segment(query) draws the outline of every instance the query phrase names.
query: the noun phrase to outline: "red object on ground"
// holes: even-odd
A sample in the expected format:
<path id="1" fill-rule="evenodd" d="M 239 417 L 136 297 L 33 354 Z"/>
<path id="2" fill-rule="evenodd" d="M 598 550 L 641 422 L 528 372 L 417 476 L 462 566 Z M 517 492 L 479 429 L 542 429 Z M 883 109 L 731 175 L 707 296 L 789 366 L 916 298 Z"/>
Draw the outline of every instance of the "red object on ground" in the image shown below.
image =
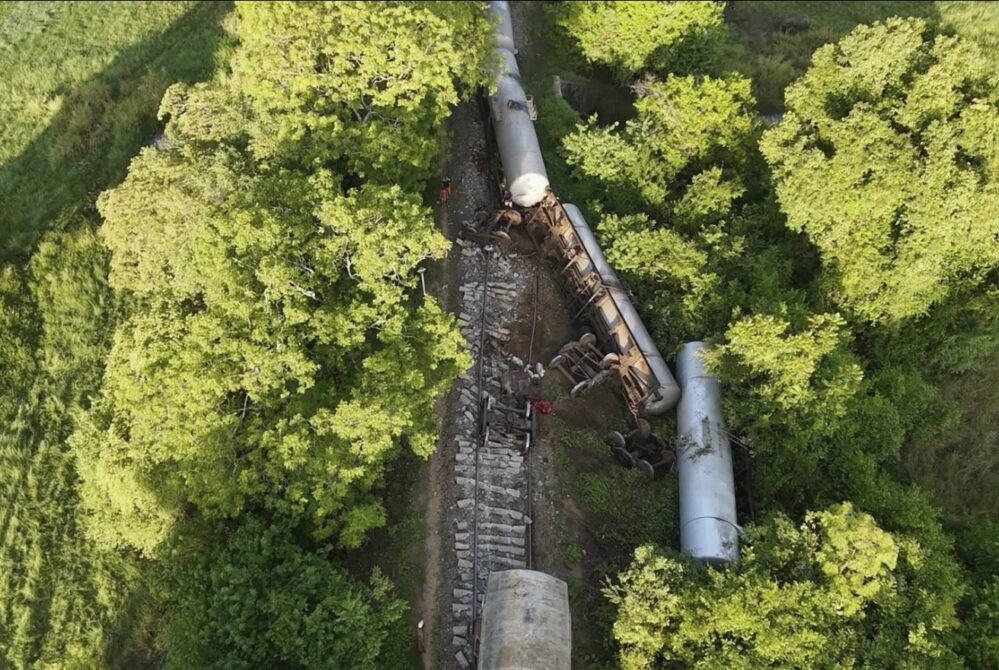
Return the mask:
<path id="1" fill-rule="evenodd" d="M 439 195 L 441 204 L 446 204 L 449 199 L 451 191 L 450 186 L 441 187 Z"/>
<path id="2" fill-rule="evenodd" d="M 534 409 L 537 413 L 547 415 L 551 414 L 553 410 L 551 402 L 546 400 L 532 400 L 532 405 Z"/>

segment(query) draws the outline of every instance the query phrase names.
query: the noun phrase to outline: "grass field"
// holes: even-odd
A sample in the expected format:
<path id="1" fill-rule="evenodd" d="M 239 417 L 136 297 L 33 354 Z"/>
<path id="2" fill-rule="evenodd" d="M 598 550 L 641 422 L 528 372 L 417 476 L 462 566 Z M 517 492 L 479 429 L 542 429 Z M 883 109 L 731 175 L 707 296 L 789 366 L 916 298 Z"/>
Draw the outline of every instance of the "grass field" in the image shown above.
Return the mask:
<path id="1" fill-rule="evenodd" d="M 122 178 L 129 160 L 158 128 L 156 114 L 164 89 L 173 82 L 204 80 L 226 56 L 226 36 L 219 23 L 231 9 L 230 3 L 160 2 L 16 2 L 0 4 L 0 151 L 0 253 L 5 258 L 23 258 L 43 231 L 70 228 L 91 212 L 97 193 Z"/>
<path id="2" fill-rule="evenodd" d="M 738 0 L 729 4 L 725 17 L 732 34 L 718 70 L 739 72 L 753 79 L 761 113 L 773 113 L 783 111 L 783 89 L 808 68 L 813 50 L 824 44 L 834 42 L 860 24 L 867 24 L 893 16 L 915 16 L 939 23 L 947 30 L 972 39 L 990 51 L 999 50 L 999 9 L 991 2 L 869 1 L 865 2 L 765 1 Z M 808 16 L 810 23 L 809 29 L 799 32 L 785 32 L 780 29 L 781 21 L 792 16 Z"/>
<path id="3" fill-rule="evenodd" d="M 614 575 L 629 564 L 635 548 L 646 543 L 669 547 L 678 545 L 678 517 L 677 482 L 674 473 L 664 473 L 655 481 L 649 481 L 638 470 L 622 468 L 612 460 L 607 447 L 592 428 L 571 427 L 564 419 L 578 423 L 568 407 L 561 415 L 549 419 L 556 443 L 555 461 L 566 539 L 562 547 L 562 559 L 565 565 L 564 574 L 558 575 L 568 582 L 573 621 L 573 655 L 580 668 L 595 670 L 616 667 L 610 631 L 615 613 L 602 594 L 606 578 Z M 662 434 L 668 434 L 668 428 L 662 428 Z"/>
<path id="4" fill-rule="evenodd" d="M 960 420 L 937 442 L 908 444 L 904 459 L 906 474 L 922 488 L 930 492 L 947 513 L 952 516 L 966 516 L 976 520 L 999 518 L 999 499 L 995 495 L 999 482 L 999 378 L 999 361 L 991 360 L 975 370 L 944 381 L 941 386 L 944 396 L 960 408 Z"/>
<path id="5" fill-rule="evenodd" d="M 122 180 L 129 161 L 158 128 L 156 115 L 164 89 L 174 82 L 209 78 L 231 44 L 221 24 L 232 8 L 229 3 L 160 2 L 94 3 L 46 2 L 0 2 L 0 325 L 0 378 L 8 384 L 0 409 L 0 668 L 142 668 L 156 665 L 159 652 L 149 633 L 151 607 L 141 591 L 136 561 L 97 547 L 82 530 L 76 466 L 65 445 L 76 411 L 94 394 L 102 373 L 113 311 L 106 295 L 106 272 L 102 248 L 93 233 L 99 221 L 94 205 L 98 193 Z M 41 239 L 56 230 L 67 234 Z"/>

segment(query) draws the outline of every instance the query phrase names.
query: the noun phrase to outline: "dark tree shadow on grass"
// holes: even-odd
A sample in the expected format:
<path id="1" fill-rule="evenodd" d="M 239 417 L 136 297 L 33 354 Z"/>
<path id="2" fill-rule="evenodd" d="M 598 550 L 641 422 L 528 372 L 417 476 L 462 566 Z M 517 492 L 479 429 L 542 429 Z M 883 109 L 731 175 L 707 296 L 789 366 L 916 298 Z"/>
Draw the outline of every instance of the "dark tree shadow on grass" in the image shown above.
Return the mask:
<path id="1" fill-rule="evenodd" d="M 164 90 L 174 82 L 193 82 L 209 79 L 230 40 L 221 26 L 222 18 L 233 9 L 231 2 L 207 2 L 196 5 L 165 30 L 120 52 L 108 67 L 73 90 L 59 92 L 64 98 L 60 110 L 45 129 L 16 157 L 0 166 L 0 259 L 9 262 L 25 262 L 41 235 L 50 230 L 71 230 L 81 224 L 98 220 L 94 203 L 99 193 L 123 180 L 130 160 L 160 127 L 156 115 Z"/>
<path id="2" fill-rule="evenodd" d="M 100 222 L 94 204 L 99 193 L 123 180 L 130 160 L 159 128 L 156 114 L 164 91 L 171 83 L 207 80 L 224 59 L 232 42 L 220 25 L 233 6 L 228 2 L 197 4 L 162 31 L 118 53 L 113 61 L 100 73 L 70 90 L 55 91 L 64 99 L 60 109 L 45 129 L 17 156 L 0 166 L 0 264 L 25 264 L 43 235 L 51 231 L 79 232 Z M 158 653 L 148 631 L 156 606 L 139 584 L 121 612 L 109 612 L 92 574 L 107 555 L 94 553 L 78 522 L 77 475 L 64 443 L 73 429 L 70 406 L 47 400 L 26 408 L 25 425 L 31 426 L 10 449 L 23 455 L 21 466 L 26 468 L 38 454 L 36 473 L 46 479 L 33 498 L 22 500 L 36 532 L 27 543 L 43 548 L 31 573 L 39 578 L 26 593 L 23 606 L 29 609 L 29 626 L 19 654 L 37 660 L 44 642 L 63 637 L 74 622 L 100 628 L 99 615 L 117 618 L 105 631 L 106 654 L 111 667 L 138 668 L 156 666 Z M 54 390 L 75 385 L 83 397 L 95 391 L 94 382 L 74 373 L 50 380 L 40 371 L 35 384 L 44 400 Z M 69 605 L 57 598 L 66 590 L 74 593 Z M 17 502 L 9 491 L 4 507 Z M 26 340 L 37 345 L 37 337 Z"/>
<path id="3" fill-rule="evenodd" d="M 895 16 L 924 18 L 933 23 L 940 22 L 940 17 L 934 2 L 923 0 L 897 2 L 884 0 L 864 2 L 765 1 L 727 3 L 725 19 L 731 36 L 712 69 L 712 74 L 723 75 L 734 71 L 753 79 L 753 92 L 760 112 L 769 115 L 782 113 L 784 88 L 807 70 L 813 52 L 822 45 L 838 41 L 860 24 L 869 24 Z M 798 17 L 807 17 L 807 27 L 794 26 Z"/>

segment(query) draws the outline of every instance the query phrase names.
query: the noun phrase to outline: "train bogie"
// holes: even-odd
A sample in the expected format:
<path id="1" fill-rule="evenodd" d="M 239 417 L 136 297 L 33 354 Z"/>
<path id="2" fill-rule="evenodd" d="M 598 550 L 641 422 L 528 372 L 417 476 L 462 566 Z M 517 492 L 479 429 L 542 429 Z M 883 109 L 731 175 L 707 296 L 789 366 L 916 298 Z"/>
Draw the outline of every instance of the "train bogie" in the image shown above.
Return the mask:
<path id="1" fill-rule="evenodd" d="M 613 366 L 618 372 L 626 399 L 633 412 L 649 415 L 662 414 L 674 406 L 679 398 L 679 388 L 616 274 L 607 262 L 597 241 L 579 209 L 573 204 L 562 204 L 549 195 L 542 206 L 546 223 L 545 251 L 560 263 L 563 278 L 589 317 L 609 353 L 613 355 Z"/>

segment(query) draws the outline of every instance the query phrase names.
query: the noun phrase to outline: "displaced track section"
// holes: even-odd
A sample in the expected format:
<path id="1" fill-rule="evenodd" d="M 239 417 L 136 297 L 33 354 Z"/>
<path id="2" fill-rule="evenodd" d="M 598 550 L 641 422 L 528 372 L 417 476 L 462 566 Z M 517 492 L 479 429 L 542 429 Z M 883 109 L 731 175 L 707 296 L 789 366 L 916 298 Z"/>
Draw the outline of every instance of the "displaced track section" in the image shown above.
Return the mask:
<path id="1" fill-rule="evenodd" d="M 493 571 L 531 567 L 530 528 L 529 455 L 534 436 L 534 423 L 530 405 L 517 388 L 530 379 L 523 370 L 525 362 L 508 351 L 512 330 L 521 327 L 516 324 L 522 296 L 530 296 L 529 286 L 533 277 L 521 256 L 503 254 L 493 246 L 458 240 L 462 263 L 479 270 L 478 279 L 462 284 L 459 321 L 476 364 L 459 379 L 457 391 L 462 400 L 455 425 L 454 479 L 458 497 L 454 510 L 454 547 L 457 567 L 452 594 L 452 633 L 453 667 L 464 669 L 474 664 L 474 624 L 479 616 L 489 574 Z M 477 276 L 471 271 L 465 277 Z"/>

